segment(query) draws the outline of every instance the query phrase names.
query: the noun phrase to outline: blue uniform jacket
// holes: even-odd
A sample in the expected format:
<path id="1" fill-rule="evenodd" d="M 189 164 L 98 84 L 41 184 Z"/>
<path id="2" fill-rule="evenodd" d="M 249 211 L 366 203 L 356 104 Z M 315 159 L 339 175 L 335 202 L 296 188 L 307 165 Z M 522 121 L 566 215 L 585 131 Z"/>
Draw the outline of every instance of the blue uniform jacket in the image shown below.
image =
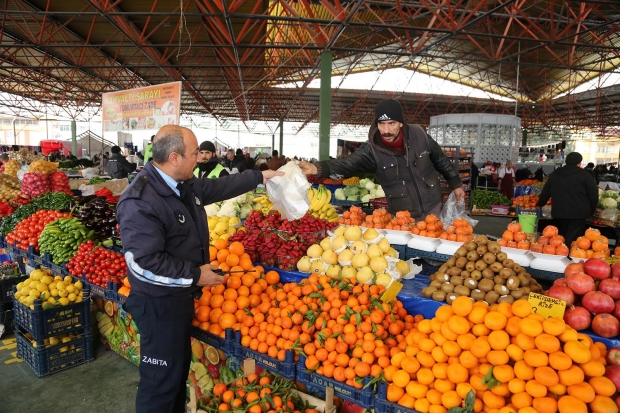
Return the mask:
<path id="1" fill-rule="evenodd" d="M 205 205 L 229 199 L 255 189 L 258 184 L 262 183 L 263 178 L 260 172 L 251 170 L 213 180 L 209 179 L 191 179 L 187 181 L 193 193 L 191 207 L 197 222 L 195 222 L 190 211 L 176 194 L 165 182 L 152 163 L 148 163 L 124 192 L 119 200 L 116 211 L 132 292 L 155 297 L 189 294 L 198 288 L 196 284 L 200 276 L 200 266 L 209 262 L 209 232 L 206 220 Z"/>

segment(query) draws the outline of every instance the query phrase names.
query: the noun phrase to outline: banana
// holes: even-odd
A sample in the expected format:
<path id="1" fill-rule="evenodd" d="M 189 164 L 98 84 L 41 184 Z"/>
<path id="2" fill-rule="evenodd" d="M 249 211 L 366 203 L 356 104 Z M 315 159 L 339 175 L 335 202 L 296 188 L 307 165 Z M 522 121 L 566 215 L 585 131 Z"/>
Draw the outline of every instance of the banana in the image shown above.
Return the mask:
<path id="1" fill-rule="evenodd" d="M 259 203 L 265 199 L 266 198 L 268 197 L 264 196 L 258 196 L 260 197 L 255 197 L 253 200 L 254 203 Z"/>
<path id="2" fill-rule="evenodd" d="M 332 192 L 329 190 L 325 188 L 325 191 L 327 195 L 326 203 L 329 204 L 330 201 L 332 197 Z"/>
<path id="3" fill-rule="evenodd" d="M 329 192 L 324 186 L 320 185 L 319 188 L 319 195 L 317 198 L 318 202 L 314 205 L 313 211 L 320 211 L 327 201 L 328 196 L 327 195 Z"/>
<path id="4" fill-rule="evenodd" d="M 322 200 L 324 200 L 324 194 L 322 190 L 322 186 L 320 186 L 316 194 L 313 199 L 312 203 L 310 204 L 309 209 L 311 211 L 316 211 L 320 209 L 319 205 L 320 205 Z"/>
<path id="5" fill-rule="evenodd" d="M 331 204 L 327 203 L 322 207 L 320 212 L 327 212 L 332 206 Z"/>
<path id="6" fill-rule="evenodd" d="M 309 200 L 309 201 L 311 205 L 316 195 L 316 189 L 312 187 L 308 189 L 307 193 Z"/>

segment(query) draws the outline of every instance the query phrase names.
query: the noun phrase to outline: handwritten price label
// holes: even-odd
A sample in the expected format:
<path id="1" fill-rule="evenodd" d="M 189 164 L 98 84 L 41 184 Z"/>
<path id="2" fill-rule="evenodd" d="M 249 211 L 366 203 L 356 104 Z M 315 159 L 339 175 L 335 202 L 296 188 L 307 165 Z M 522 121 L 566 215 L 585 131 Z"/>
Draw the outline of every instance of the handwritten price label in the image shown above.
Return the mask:
<path id="1" fill-rule="evenodd" d="M 563 318 L 566 307 L 566 301 L 531 292 L 528 297 L 528 301 L 532 307 L 532 311 L 545 317 L 546 318 Z"/>

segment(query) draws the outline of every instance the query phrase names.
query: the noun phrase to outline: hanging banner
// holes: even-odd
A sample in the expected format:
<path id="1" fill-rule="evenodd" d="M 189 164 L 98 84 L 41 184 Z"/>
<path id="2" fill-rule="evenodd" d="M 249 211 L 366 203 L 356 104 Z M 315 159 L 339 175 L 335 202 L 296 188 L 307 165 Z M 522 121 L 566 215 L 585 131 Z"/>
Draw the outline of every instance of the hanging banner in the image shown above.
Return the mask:
<path id="1" fill-rule="evenodd" d="M 138 130 L 157 130 L 167 124 L 179 125 L 180 110 L 181 82 L 173 82 L 164 84 L 102 94 L 102 100 L 103 126 L 104 132 Z"/>

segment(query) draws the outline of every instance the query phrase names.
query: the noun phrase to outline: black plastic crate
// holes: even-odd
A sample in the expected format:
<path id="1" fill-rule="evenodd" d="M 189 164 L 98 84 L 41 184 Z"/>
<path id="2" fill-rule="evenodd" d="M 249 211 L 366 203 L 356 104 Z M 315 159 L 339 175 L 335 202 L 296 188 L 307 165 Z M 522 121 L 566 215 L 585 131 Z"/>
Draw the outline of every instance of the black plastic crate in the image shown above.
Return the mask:
<path id="1" fill-rule="evenodd" d="M 125 303 L 128 297 L 124 295 L 118 293 L 119 284 L 114 282 L 109 282 L 108 285 L 108 289 L 106 292 L 106 297 L 104 298 L 114 301 L 118 303 L 123 304 Z"/>
<path id="2" fill-rule="evenodd" d="M 59 265 L 54 263 L 51 254 L 47 252 L 45 252 L 43 256 L 43 265 L 48 268 L 51 269 L 54 274 L 59 275 L 69 275 L 68 271 L 66 268 L 66 263 L 63 262 L 63 263 Z"/>
<path id="3" fill-rule="evenodd" d="M 4 280 L 0 281 L 0 304 L 7 303 L 11 303 L 13 300 L 13 293 L 14 295 L 13 287 L 17 284 L 27 279 L 29 277 L 26 275 L 22 275 L 24 276 L 8 278 Z"/>
<path id="4" fill-rule="evenodd" d="M 82 274 L 80 279 L 85 286 L 87 285 L 89 290 L 90 290 L 91 295 L 98 296 L 104 298 L 108 298 L 109 294 L 106 288 L 100 286 L 89 282 L 85 274 Z"/>
<path id="5" fill-rule="evenodd" d="M 13 298 L 15 318 L 15 324 L 33 336 L 35 340 L 42 342 L 46 338 L 84 329 L 90 327 L 90 293 L 86 286 L 82 291 L 83 297 L 83 301 L 63 306 L 57 306 L 47 310 L 43 310 L 41 300 L 35 300 L 34 305 L 34 311 L 14 298 Z"/>
<path id="6" fill-rule="evenodd" d="M 13 309 L 6 309 L 6 308 L 2 311 L 0 311 L 0 324 L 4 325 L 5 329 L 3 335 L 9 334 L 15 331 L 14 314 Z"/>
<path id="7" fill-rule="evenodd" d="M 49 347 L 34 347 L 21 331 L 16 331 L 17 347 L 17 356 L 27 362 L 34 371 L 36 376 L 39 378 L 71 368 L 94 360 L 93 347 L 93 337 L 88 328 L 76 338 L 68 342 Z"/>
<path id="8" fill-rule="evenodd" d="M 417 413 L 417 410 L 409 409 L 396 403 L 391 402 L 387 400 L 386 396 L 387 392 L 387 386 L 385 382 L 378 382 L 378 388 L 377 395 L 375 399 L 374 409 L 375 413 Z"/>
<path id="9" fill-rule="evenodd" d="M 194 326 L 192 326 L 190 331 L 190 335 L 195 338 L 216 348 L 223 351 L 228 354 L 234 354 L 234 343 L 235 331 L 229 328 L 225 330 L 226 338 L 222 338 L 211 333 Z"/>
<path id="10" fill-rule="evenodd" d="M 283 361 L 270 357 L 265 354 L 250 349 L 241 345 L 241 333 L 237 330 L 235 333 L 235 346 L 234 353 L 237 358 L 241 359 L 245 359 L 249 358 L 255 360 L 256 364 L 272 372 L 289 379 L 296 379 L 296 364 L 294 358 L 294 353 L 290 350 L 286 351 L 285 361 Z"/>

